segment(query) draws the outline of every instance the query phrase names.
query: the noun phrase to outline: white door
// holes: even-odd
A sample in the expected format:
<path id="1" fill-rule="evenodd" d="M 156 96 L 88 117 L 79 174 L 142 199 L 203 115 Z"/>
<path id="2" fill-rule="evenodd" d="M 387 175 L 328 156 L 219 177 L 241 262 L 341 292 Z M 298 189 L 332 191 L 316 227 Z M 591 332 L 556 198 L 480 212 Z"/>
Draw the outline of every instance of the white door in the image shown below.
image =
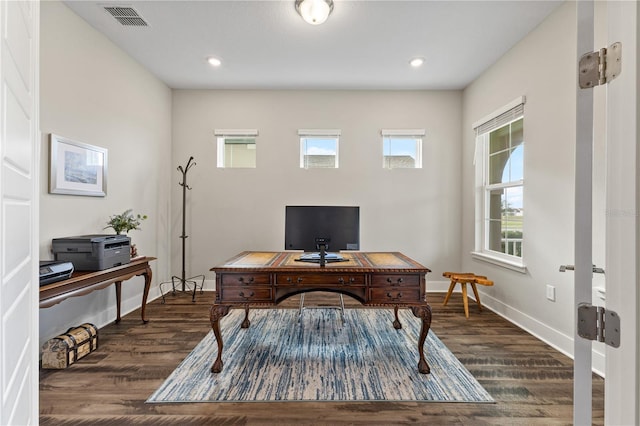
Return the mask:
<path id="1" fill-rule="evenodd" d="M 638 171 L 638 95 L 637 91 L 638 43 L 638 26 L 640 10 L 636 2 L 610 1 L 607 5 L 608 46 L 616 42 L 622 42 L 622 71 L 618 77 L 606 85 L 592 89 L 577 89 L 576 170 L 575 304 L 592 303 L 592 198 L 593 90 L 604 90 L 606 94 L 606 237 L 606 309 L 618 313 L 621 321 L 620 329 L 621 341 L 619 349 L 607 346 L 605 361 L 605 424 L 618 425 L 640 425 L 639 405 L 640 397 L 640 362 L 638 358 L 640 293 L 638 289 L 638 207 L 637 203 Z M 591 342 L 575 334 L 574 390 L 574 425 L 584 425 L 592 423 Z M 606 46 L 593 46 L 594 27 L 593 3 L 585 1 L 577 4 L 578 32 L 577 42 L 578 56 Z"/>
<path id="2" fill-rule="evenodd" d="M 25 425 L 38 423 L 38 292 L 38 240 L 39 154 L 38 105 L 39 3 L 34 1 L 0 1 L 0 231 L 0 415 L 0 425 Z"/>

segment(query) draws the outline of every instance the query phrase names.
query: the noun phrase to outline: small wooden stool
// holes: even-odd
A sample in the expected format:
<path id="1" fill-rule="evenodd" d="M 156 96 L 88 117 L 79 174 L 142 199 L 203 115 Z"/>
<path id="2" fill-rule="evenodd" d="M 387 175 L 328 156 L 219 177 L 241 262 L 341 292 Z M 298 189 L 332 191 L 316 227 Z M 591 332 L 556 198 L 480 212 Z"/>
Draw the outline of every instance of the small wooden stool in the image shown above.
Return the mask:
<path id="1" fill-rule="evenodd" d="M 466 318 L 469 318 L 468 300 L 466 284 L 471 284 L 479 310 L 482 311 L 482 307 L 476 285 L 477 284 L 488 286 L 493 286 L 493 281 L 488 280 L 486 276 L 480 276 L 473 273 L 444 272 L 443 276 L 451 279 L 450 286 L 442 306 L 446 306 L 453 291 L 456 284 L 460 282 L 462 289 L 462 294 L 465 313 Z"/>

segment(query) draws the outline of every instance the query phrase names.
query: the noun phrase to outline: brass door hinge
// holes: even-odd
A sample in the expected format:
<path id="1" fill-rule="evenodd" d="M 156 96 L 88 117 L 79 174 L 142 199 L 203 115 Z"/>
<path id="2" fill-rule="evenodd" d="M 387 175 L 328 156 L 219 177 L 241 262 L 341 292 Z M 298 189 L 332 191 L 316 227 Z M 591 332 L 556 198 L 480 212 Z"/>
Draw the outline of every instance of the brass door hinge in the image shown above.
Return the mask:
<path id="1" fill-rule="evenodd" d="M 578 74 L 579 86 L 583 89 L 605 84 L 616 78 L 621 72 L 621 54 L 622 46 L 621 42 L 616 42 L 607 48 L 603 48 L 598 51 L 587 53 L 582 56 L 579 61 L 579 76 Z"/>

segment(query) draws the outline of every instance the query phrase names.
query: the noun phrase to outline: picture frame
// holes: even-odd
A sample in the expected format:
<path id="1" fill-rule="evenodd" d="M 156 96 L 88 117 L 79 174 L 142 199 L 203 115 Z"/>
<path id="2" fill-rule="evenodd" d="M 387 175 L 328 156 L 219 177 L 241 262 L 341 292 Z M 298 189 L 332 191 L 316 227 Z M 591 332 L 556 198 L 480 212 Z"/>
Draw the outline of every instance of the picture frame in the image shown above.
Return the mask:
<path id="1" fill-rule="evenodd" d="M 50 172 L 49 193 L 56 194 L 102 197 L 107 195 L 107 181 L 108 149 L 79 142 L 54 134 L 50 134 L 50 162 L 49 166 Z"/>

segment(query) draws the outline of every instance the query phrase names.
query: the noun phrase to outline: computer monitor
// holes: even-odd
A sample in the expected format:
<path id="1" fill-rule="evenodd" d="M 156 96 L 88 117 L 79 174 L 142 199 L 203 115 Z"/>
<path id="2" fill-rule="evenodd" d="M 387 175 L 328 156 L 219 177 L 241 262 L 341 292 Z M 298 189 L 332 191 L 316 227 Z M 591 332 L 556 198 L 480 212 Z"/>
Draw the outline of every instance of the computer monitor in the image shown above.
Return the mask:
<path id="1" fill-rule="evenodd" d="M 337 252 L 343 250 L 359 250 L 359 207 L 355 206 L 286 206 L 285 219 L 285 250 L 303 250 L 307 252 L 316 252 L 320 250 L 319 244 L 325 244 L 325 250 L 329 252 Z"/>

